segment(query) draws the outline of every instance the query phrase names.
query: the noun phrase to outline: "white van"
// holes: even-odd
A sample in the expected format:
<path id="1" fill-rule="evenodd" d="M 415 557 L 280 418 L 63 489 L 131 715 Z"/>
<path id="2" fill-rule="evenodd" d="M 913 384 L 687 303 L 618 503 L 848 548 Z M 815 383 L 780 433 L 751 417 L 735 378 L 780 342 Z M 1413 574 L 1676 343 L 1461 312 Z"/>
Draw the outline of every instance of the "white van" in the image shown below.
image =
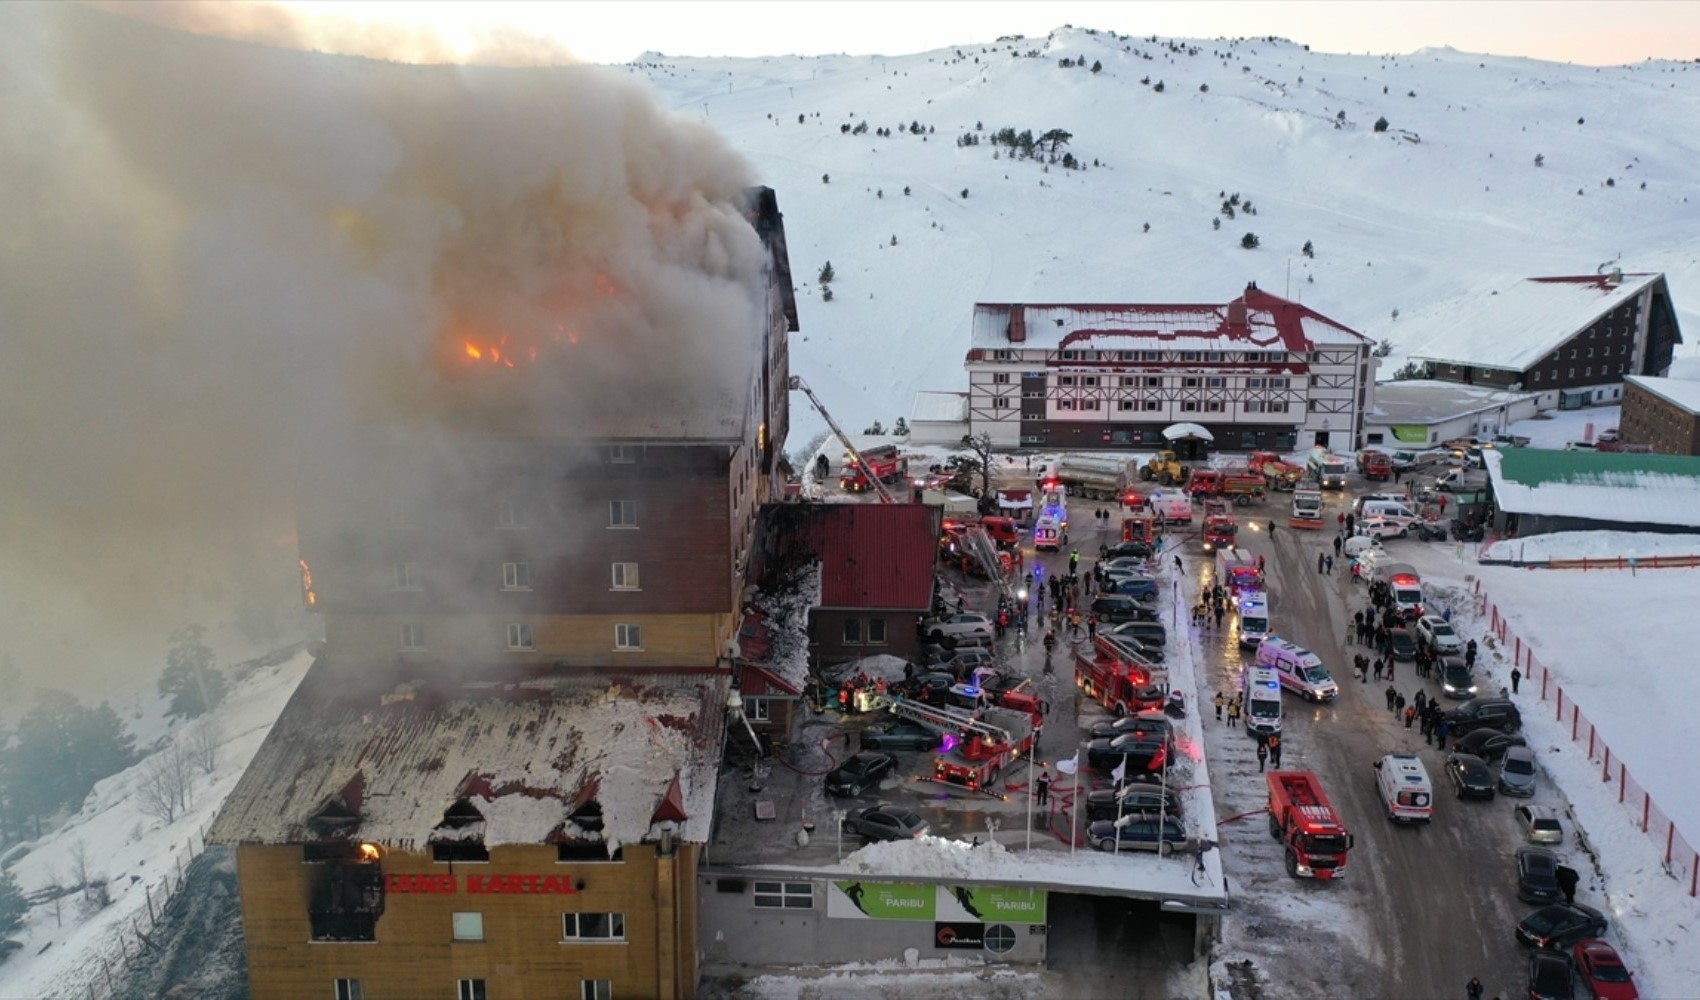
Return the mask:
<path id="1" fill-rule="evenodd" d="M 1376 499 L 1364 502 L 1359 511 L 1359 517 L 1382 517 L 1392 522 L 1402 524 L 1408 527 L 1421 519 L 1403 500 L 1395 501 Z"/>
<path id="2" fill-rule="evenodd" d="M 1242 646 L 1258 645 L 1269 635 L 1270 627 L 1266 596 L 1260 592 L 1247 592 L 1240 596 L 1237 602 L 1239 642 Z"/>
<path id="3" fill-rule="evenodd" d="M 1378 502 L 1386 503 L 1407 504 L 1407 497 L 1402 493 L 1372 493 L 1360 496 L 1355 499 L 1353 506 L 1354 514 L 1361 517 L 1366 513 L 1365 505 Z"/>
<path id="4" fill-rule="evenodd" d="M 1245 710 L 1245 726 L 1248 732 L 1255 736 L 1264 736 L 1281 731 L 1282 713 L 1280 695 L 1280 682 L 1275 671 L 1255 664 L 1244 669 L 1242 676 L 1242 688 Z"/>
<path id="5" fill-rule="evenodd" d="M 1255 666 L 1271 668 L 1276 674 L 1282 687 L 1292 690 L 1312 702 L 1331 701 L 1337 697 L 1338 687 L 1318 656 L 1306 648 L 1276 636 L 1270 636 L 1263 641 L 1256 655 Z"/>
<path id="6" fill-rule="evenodd" d="M 1432 819 L 1434 798 L 1432 785 L 1426 770 L 1419 757 L 1414 754 L 1387 754 L 1375 762 L 1377 788 L 1390 820 L 1397 822 L 1427 822 Z"/>

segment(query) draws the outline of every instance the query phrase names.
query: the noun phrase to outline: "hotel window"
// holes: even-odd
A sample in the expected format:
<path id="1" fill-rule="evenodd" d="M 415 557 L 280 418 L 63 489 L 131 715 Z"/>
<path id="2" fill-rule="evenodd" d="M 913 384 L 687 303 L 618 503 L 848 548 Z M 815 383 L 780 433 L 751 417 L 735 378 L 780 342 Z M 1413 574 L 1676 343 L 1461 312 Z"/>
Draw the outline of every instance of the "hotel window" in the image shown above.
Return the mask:
<path id="1" fill-rule="evenodd" d="M 992 351 L 992 360 L 997 361 L 1010 361 L 1014 360 L 1014 354 L 1013 350 L 1001 349 Z"/>
<path id="2" fill-rule="evenodd" d="M 1130 377 L 1121 377 L 1118 383 L 1119 387 L 1126 388 L 1137 386 L 1137 379 Z"/>
<path id="3" fill-rule="evenodd" d="M 747 720 L 753 722 L 770 721 L 770 702 L 768 698 L 746 697 L 743 700 L 744 713 Z"/>
<path id="4" fill-rule="evenodd" d="M 1223 353 L 1218 351 L 1214 351 L 1205 353 L 1205 360 L 1208 362 L 1221 362 L 1223 359 Z"/>
<path id="5" fill-rule="evenodd" d="M 581 1000 L 613 1000 L 612 980 L 581 980 Z"/>
<path id="6" fill-rule="evenodd" d="M 634 562 L 621 562 L 612 564 L 612 588 L 616 590 L 639 590 L 639 564 Z"/>
<path id="7" fill-rule="evenodd" d="M 498 528 L 517 528 L 523 526 L 516 503 L 510 500 L 503 500 L 498 502 Z"/>
<path id="8" fill-rule="evenodd" d="M 1068 387 L 1072 387 L 1076 385 L 1076 376 L 1070 375 L 1061 375 L 1059 378 L 1059 385 Z"/>
<path id="9" fill-rule="evenodd" d="M 1276 413 L 1284 413 L 1288 412 L 1288 404 L 1285 402 L 1271 402 L 1267 404 L 1267 412 Z"/>
<path id="10" fill-rule="evenodd" d="M 363 991 L 360 979 L 346 978 L 339 978 L 334 980 L 334 1000 L 363 1000 Z"/>
<path id="11" fill-rule="evenodd" d="M 610 502 L 609 513 L 609 527 L 637 527 L 637 502 L 630 500 L 615 500 Z"/>
<path id="12" fill-rule="evenodd" d="M 425 648 L 425 638 L 423 625 L 419 623 L 402 623 L 400 627 L 401 639 L 400 648 L 404 650 L 419 650 Z"/>
<path id="13" fill-rule="evenodd" d="M 1261 377 L 1247 377 L 1246 384 L 1246 388 L 1263 388 L 1265 384 L 1265 379 Z"/>
<path id="14" fill-rule="evenodd" d="M 504 590 L 531 590 L 531 580 L 528 563 L 520 562 L 504 562 L 503 567 L 503 582 L 502 586 Z"/>
<path id="15" fill-rule="evenodd" d="M 992 399 L 992 409 L 1006 409 L 1010 408 L 1010 397 L 996 397 Z"/>
<path id="16" fill-rule="evenodd" d="M 1197 412 L 1199 409 L 1199 403 L 1196 401 L 1183 401 L 1180 408 L 1182 412 Z"/>
<path id="17" fill-rule="evenodd" d="M 1200 353 L 1196 351 L 1183 351 L 1181 354 L 1181 360 L 1184 362 L 1197 362 L 1200 357 Z"/>
<path id="18" fill-rule="evenodd" d="M 1291 379 L 1286 377 L 1272 377 L 1268 379 L 1268 387 L 1274 389 L 1280 389 L 1289 388 L 1291 383 Z"/>
<path id="19" fill-rule="evenodd" d="M 453 912 L 451 916 L 453 941 L 484 941 L 484 926 L 481 912 Z"/>
<path id="20" fill-rule="evenodd" d="M 1158 400 L 1145 400 L 1143 406 L 1144 411 L 1160 411 L 1162 408 L 1162 402 Z"/>
<path id="21" fill-rule="evenodd" d="M 615 648 L 619 650 L 642 650 L 640 625 L 631 623 L 620 623 L 615 625 Z"/>
<path id="22" fill-rule="evenodd" d="M 1225 379 L 1220 376 L 1213 376 L 1206 379 L 1205 383 L 1206 387 L 1213 388 L 1223 388 L 1225 385 Z"/>
<path id="23" fill-rule="evenodd" d="M 608 451 L 609 460 L 611 464 L 636 464 L 638 456 L 638 450 L 636 446 L 630 445 L 610 445 Z"/>
<path id="24" fill-rule="evenodd" d="M 404 591 L 417 591 L 422 589 L 418 562 L 402 562 L 395 565 L 395 574 L 394 589 Z"/>
<path id="25" fill-rule="evenodd" d="M 843 644 L 850 645 L 858 645 L 862 643 L 862 623 L 860 619 L 854 618 L 848 618 L 843 621 Z"/>
<path id="26" fill-rule="evenodd" d="M 887 643 L 886 632 L 886 620 L 882 618 L 870 618 L 867 623 L 867 640 L 869 644 L 883 644 Z"/>
<path id="27" fill-rule="evenodd" d="M 1541 371 L 1535 370 L 1532 374 L 1532 383 L 1539 383 L 1541 380 Z"/>
<path id="28" fill-rule="evenodd" d="M 1241 431 L 1241 437 L 1240 448 L 1247 450 L 1255 450 L 1257 447 L 1257 436 L 1255 431 Z"/>
<path id="29" fill-rule="evenodd" d="M 1009 373 L 994 373 L 992 377 L 992 382 L 995 384 L 1008 384 L 1010 380 Z"/>
<path id="30" fill-rule="evenodd" d="M 563 937 L 567 940 L 591 940 L 620 941 L 625 939 L 624 915 L 620 913 L 590 913 L 568 913 L 563 915 Z"/>
<path id="31" fill-rule="evenodd" d="M 1567 371 L 1567 378 L 1573 378 L 1575 377 L 1574 373 L 1575 371 L 1574 367 L 1570 367 Z"/>
<path id="32" fill-rule="evenodd" d="M 511 650 L 529 650 L 534 648 L 533 641 L 532 626 L 527 623 L 509 623 L 507 627 L 507 647 Z"/>
<path id="33" fill-rule="evenodd" d="M 1244 413 L 1258 413 L 1265 412 L 1267 405 L 1264 401 L 1248 401 L 1243 404 Z"/>
<path id="34" fill-rule="evenodd" d="M 1081 376 L 1079 382 L 1082 387 L 1097 387 L 1099 384 L 1099 376 Z"/>
<path id="35" fill-rule="evenodd" d="M 1060 354 L 1061 359 L 1067 361 L 1077 361 L 1083 359 L 1084 352 L 1076 350 L 1062 350 Z"/>
<path id="36" fill-rule="evenodd" d="M 1182 379 L 1182 388 L 1198 388 L 1200 384 L 1200 379 L 1196 377 L 1186 377 Z"/>
<path id="37" fill-rule="evenodd" d="M 1134 361 L 1134 352 L 1130 351 L 1119 351 L 1115 353 L 1116 360 L 1124 362 Z"/>
<path id="38" fill-rule="evenodd" d="M 756 881 L 753 887 L 753 905 L 757 908 L 792 909 L 813 909 L 813 897 L 812 884 L 807 882 Z"/>
<path id="39" fill-rule="evenodd" d="M 1057 406 L 1059 410 L 1070 411 L 1075 409 L 1075 401 L 1068 399 L 1058 400 Z"/>
<path id="40" fill-rule="evenodd" d="M 1209 401 L 1205 403 L 1204 408 L 1206 412 L 1222 412 L 1224 408 L 1222 401 Z"/>
<path id="41" fill-rule="evenodd" d="M 1135 409 L 1136 405 L 1134 401 L 1126 400 L 1117 402 L 1117 409 L 1120 411 L 1131 411 Z"/>
<path id="42" fill-rule="evenodd" d="M 1100 409 L 1100 400 L 1081 400 L 1078 405 L 1078 409 L 1084 411 L 1096 411 Z"/>
<path id="43" fill-rule="evenodd" d="M 1161 388 L 1163 383 L 1161 376 L 1147 376 L 1144 381 L 1144 385 L 1149 388 Z"/>
<path id="44" fill-rule="evenodd" d="M 482 979 L 459 979 L 458 984 L 458 1000 L 488 1000 L 486 980 Z"/>

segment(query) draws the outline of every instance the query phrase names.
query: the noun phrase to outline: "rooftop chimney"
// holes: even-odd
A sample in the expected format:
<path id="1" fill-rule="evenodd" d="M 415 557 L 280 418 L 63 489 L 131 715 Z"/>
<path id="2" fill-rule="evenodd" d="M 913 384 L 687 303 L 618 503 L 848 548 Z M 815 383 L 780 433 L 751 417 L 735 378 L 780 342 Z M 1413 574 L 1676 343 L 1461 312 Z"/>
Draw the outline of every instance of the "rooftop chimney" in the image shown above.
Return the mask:
<path id="1" fill-rule="evenodd" d="M 1024 306 L 1020 304 L 1011 306 L 1008 334 L 1008 338 L 1011 343 L 1022 343 L 1026 340 Z"/>
<path id="2" fill-rule="evenodd" d="M 1230 301 L 1227 305 L 1227 311 L 1226 326 L 1231 329 L 1244 329 L 1247 325 L 1247 307 L 1243 297 L 1242 298 Z"/>
<path id="3" fill-rule="evenodd" d="M 1609 273 L 1607 284 L 1613 287 L 1620 285 L 1623 277 L 1623 273 L 1621 267 L 1613 267 Z"/>

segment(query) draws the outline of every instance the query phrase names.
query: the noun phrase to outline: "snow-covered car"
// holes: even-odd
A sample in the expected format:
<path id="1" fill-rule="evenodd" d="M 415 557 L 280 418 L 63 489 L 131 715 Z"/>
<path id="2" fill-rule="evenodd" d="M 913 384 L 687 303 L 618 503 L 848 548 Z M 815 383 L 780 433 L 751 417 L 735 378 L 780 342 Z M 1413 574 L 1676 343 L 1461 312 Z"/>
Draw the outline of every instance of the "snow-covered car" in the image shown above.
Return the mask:
<path id="1" fill-rule="evenodd" d="M 1120 821 L 1108 820 L 1094 822 L 1088 827 L 1087 838 L 1090 845 L 1096 849 L 1109 852 L 1132 851 L 1156 851 L 1161 855 L 1168 855 L 1175 845 L 1184 843 L 1186 839 L 1184 829 L 1179 822 L 1171 818 L 1161 820 L 1143 813 L 1125 817 Z"/>
<path id="2" fill-rule="evenodd" d="M 1457 633 L 1445 619 L 1435 615 L 1425 615 L 1418 619 L 1415 626 L 1416 639 L 1422 644 L 1442 655 L 1456 653 L 1462 650 L 1463 644 Z"/>
<path id="3" fill-rule="evenodd" d="M 879 805 L 849 813 L 843 823 L 844 830 L 873 841 L 889 841 L 913 839 L 923 836 L 929 830 L 929 823 L 914 811 L 902 807 L 889 805 Z"/>
<path id="4" fill-rule="evenodd" d="M 922 627 L 923 634 L 936 641 L 948 637 L 961 641 L 975 639 L 991 640 L 995 635 L 995 628 L 991 619 L 986 615 L 974 612 L 963 612 L 940 618 L 932 618 L 925 621 Z"/>

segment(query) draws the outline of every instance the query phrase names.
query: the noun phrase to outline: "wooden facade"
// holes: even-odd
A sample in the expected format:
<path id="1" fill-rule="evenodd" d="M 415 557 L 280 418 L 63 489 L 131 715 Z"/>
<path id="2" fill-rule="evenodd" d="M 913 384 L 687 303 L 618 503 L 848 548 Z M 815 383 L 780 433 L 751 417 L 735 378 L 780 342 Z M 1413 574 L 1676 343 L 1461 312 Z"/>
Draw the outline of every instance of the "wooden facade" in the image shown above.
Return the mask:
<path id="1" fill-rule="evenodd" d="M 1700 411 L 1657 391 L 1657 387 L 1671 381 L 1663 379 L 1632 379 L 1626 381 L 1619 427 L 1621 440 L 1627 443 L 1650 445 L 1655 453 L 1674 455 L 1700 455 Z"/>
<path id="2" fill-rule="evenodd" d="M 460 981 L 483 981 L 488 1000 L 570 1000 L 593 995 L 583 984 L 606 984 L 611 997 L 689 997 L 695 993 L 697 845 L 680 844 L 671 856 L 663 856 L 653 844 L 627 845 L 618 862 L 562 861 L 556 845 L 496 847 L 486 863 L 433 861 L 430 854 L 389 851 L 378 860 L 384 892 L 371 940 L 316 940 L 311 908 L 328 863 L 306 861 L 301 845 L 238 847 L 249 979 L 255 1000 L 338 997 L 338 980 L 357 982 L 362 1000 L 411 1000 L 422 997 L 455 997 Z M 620 914 L 619 934 L 599 916 L 580 927 L 577 914 Z M 479 940 L 468 939 L 476 924 Z"/>

